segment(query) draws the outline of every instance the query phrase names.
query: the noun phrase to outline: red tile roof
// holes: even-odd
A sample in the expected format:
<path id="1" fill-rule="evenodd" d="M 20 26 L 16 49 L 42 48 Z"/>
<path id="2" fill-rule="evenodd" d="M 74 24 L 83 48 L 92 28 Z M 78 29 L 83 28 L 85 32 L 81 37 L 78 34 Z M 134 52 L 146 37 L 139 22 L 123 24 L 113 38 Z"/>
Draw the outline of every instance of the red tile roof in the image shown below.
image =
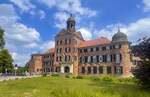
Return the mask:
<path id="1" fill-rule="evenodd" d="M 112 42 L 108 39 L 104 37 L 100 37 L 100 38 L 92 40 L 85 41 L 81 42 L 79 46 L 80 48 L 92 46 L 100 45 L 107 44 L 111 43 Z"/>

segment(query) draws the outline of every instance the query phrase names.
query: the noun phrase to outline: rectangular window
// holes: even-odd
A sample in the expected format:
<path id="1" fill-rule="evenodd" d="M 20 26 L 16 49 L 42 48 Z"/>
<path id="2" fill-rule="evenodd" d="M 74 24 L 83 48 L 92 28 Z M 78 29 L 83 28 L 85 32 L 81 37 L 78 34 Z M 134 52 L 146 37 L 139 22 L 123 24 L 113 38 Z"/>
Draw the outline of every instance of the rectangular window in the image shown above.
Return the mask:
<path id="1" fill-rule="evenodd" d="M 96 48 L 93 48 L 94 53 L 96 50 Z"/>
<path id="2" fill-rule="evenodd" d="M 82 53 L 82 49 L 80 49 L 80 53 Z"/>
<path id="3" fill-rule="evenodd" d="M 107 62 L 110 62 L 111 60 L 111 56 L 109 55 L 107 55 Z"/>
<path id="4" fill-rule="evenodd" d="M 103 67 L 101 65 L 99 68 L 99 74 L 102 74 L 103 72 Z"/>
<path id="5" fill-rule="evenodd" d="M 111 61 L 112 63 L 113 61 L 113 55 L 110 55 Z"/>
<path id="6" fill-rule="evenodd" d="M 106 55 L 101 56 L 103 57 L 103 62 L 106 62 Z"/>
<path id="7" fill-rule="evenodd" d="M 65 52 L 67 53 L 67 48 L 65 48 Z"/>
<path id="8" fill-rule="evenodd" d="M 115 49 L 119 49 L 119 45 L 117 43 L 115 46 Z"/>
<path id="9" fill-rule="evenodd" d="M 96 62 L 99 62 L 99 55 L 97 55 L 96 58 Z"/>
<path id="10" fill-rule="evenodd" d="M 88 48 L 88 52 L 92 51 L 90 50 L 92 49 Z"/>
<path id="11" fill-rule="evenodd" d="M 57 41 L 57 45 L 59 45 L 59 41 Z"/>
<path id="12" fill-rule="evenodd" d="M 111 67 L 109 65 L 107 68 L 107 74 L 111 74 Z"/>
<path id="13" fill-rule="evenodd" d="M 88 74 L 92 73 L 91 72 L 91 67 L 88 67 Z"/>
<path id="14" fill-rule="evenodd" d="M 97 74 L 97 67 L 95 65 L 93 68 L 93 73 L 96 74 Z"/>
<path id="15" fill-rule="evenodd" d="M 119 64 L 120 62 L 120 54 L 116 54 L 116 63 Z"/>
<path id="16" fill-rule="evenodd" d="M 85 54 L 87 51 L 87 49 L 84 49 Z"/>
<path id="17" fill-rule="evenodd" d="M 96 47 L 96 51 L 99 51 L 99 47 Z"/>
<path id="18" fill-rule="evenodd" d="M 85 72 L 85 67 L 82 67 L 81 72 L 82 73 L 84 74 Z"/>
<path id="19" fill-rule="evenodd" d="M 91 57 L 89 55 L 88 57 L 88 61 L 90 64 L 91 60 Z"/>
<path id="20" fill-rule="evenodd" d="M 61 39 L 60 44 L 62 44 L 62 40 Z"/>
<path id="21" fill-rule="evenodd" d="M 117 66 L 116 68 L 115 66 L 115 73 L 120 75 L 121 74 L 123 73 L 123 68 L 121 66 Z"/>
<path id="22" fill-rule="evenodd" d="M 82 57 L 80 57 L 80 63 L 82 63 Z"/>
<path id="23" fill-rule="evenodd" d="M 93 62 L 96 63 L 97 61 L 96 60 L 96 56 L 93 56 Z"/>
<path id="24" fill-rule="evenodd" d="M 103 62 L 103 58 L 102 55 L 99 55 L 99 62 Z"/>
<path id="25" fill-rule="evenodd" d="M 67 39 L 65 39 L 65 44 L 67 44 Z"/>
<path id="26" fill-rule="evenodd" d="M 93 52 L 93 48 L 91 48 L 91 52 Z"/>
<path id="27" fill-rule="evenodd" d="M 65 62 L 67 62 L 67 56 L 65 54 Z"/>
<path id="28" fill-rule="evenodd" d="M 93 57 L 92 55 L 90 61 L 91 59 L 91 63 L 93 63 Z"/>
<path id="29" fill-rule="evenodd" d="M 112 46 L 110 46 L 110 51 L 112 48 Z"/>
<path id="30" fill-rule="evenodd" d="M 110 46 L 108 46 L 107 45 L 106 50 L 110 50 Z"/>
<path id="31" fill-rule="evenodd" d="M 105 51 L 106 49 L 106 47 L 102 47 L 102 50 Z"/>
<path id="32" fill-rule="evenodd" d="M 85 57 L 85 63 L 89 62 L 88 61 L 88 57 L 86 55 Z"/>

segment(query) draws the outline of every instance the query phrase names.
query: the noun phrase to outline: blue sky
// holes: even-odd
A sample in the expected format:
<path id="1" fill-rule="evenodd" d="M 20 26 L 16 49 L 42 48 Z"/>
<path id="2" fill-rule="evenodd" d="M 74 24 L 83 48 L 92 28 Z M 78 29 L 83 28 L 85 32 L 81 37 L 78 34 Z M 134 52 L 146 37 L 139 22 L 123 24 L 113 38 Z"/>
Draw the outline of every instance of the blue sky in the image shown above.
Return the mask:
<path id="1" fill-rule="evenodd" d="M 50 48 L 54 47 L 54 37 L 61 29 L 66 27 L 66 20 L 71 12 L 74 16 L 77 22 L 76 29 L 81 32 L 84 36 L 83 37 L 87 40 L 94 39 L 100 37 L 106 37 L 110 39 L 117 31 L 118 26 L 120 26 L 122 32 L 127 34 L 130 41 L 134 44 L 140 37 L 150 36 L 150 0 L 0 0 L 0 26 L 5 30 L 6 48 L 8 48 L 12 55 L 14 60 L 14 63 L 22 66 L 29 60 L 31 53 L 43 52 Z"/>

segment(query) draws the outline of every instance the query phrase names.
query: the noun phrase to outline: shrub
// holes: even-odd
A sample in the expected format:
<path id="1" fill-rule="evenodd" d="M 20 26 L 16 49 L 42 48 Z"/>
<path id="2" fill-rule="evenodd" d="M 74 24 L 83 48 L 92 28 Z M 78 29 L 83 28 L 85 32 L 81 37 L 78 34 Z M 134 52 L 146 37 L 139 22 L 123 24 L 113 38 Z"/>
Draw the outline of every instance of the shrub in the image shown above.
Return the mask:
<path id="1" fill-rule="evenodd" d="M 41 76 L 46 77 L 48 75 L 45 73 Z"/>
<path id="2" fill-rule="evenodd" d="M 81 76 L 77 76 L 74 78 L 79 79 L 83 79 L 83 77 Z"/>
<path id="3" fill-rule="evenodd" d="M 66 73 L 65 78 L 71 78 L 71 75 L 67 74 Z"/>
<path id="4" fill-rule="evenodd" d="M 50 75 L 54 77 L 59 77 L 61 75 L 57 73 L 55 74 Z"/>
<path id="5" fill-rule="evenodd" d="M 142 63 L 142 64 L 139 65 L 133 72 L 133 73 L 138 80 L 139 85 L 140 85 L 145 88 L 149 88 L 150 90 L 150 60 L 146 61 L 145 59 Z"/>
<path id="6" fill-rule="evenodd" d="M 90 77 L 91 80 L 96 81 L 100 81 L 101 80 L 100 77 L 96 77 L 92 76 L 94 77 Z"/>
<path id="7" fill-rule="evenodd" d="M 117 80 L 118 82 L 129 83 L 136 83 L 138 81 L 133 77 L 130 77 L 126 78 L 118 78 Z"/>
<path id="8" fill-rule="evenodd" d="M 101 77 L 102 82 L 103 81 L 110 82 L 115 82 L 116 79 L 114 77 L 110 76 L 105 76 Z"/>

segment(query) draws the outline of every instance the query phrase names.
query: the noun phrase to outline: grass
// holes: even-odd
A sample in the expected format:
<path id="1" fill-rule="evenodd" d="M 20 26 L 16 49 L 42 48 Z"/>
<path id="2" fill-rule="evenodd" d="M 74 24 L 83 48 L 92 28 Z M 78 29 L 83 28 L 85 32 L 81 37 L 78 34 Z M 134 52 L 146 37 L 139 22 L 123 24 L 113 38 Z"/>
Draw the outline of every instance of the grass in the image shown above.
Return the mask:
<path id="1" fill-rule="evenodd" d="M 105 77 L 104 80 L 96 78 L 89 78 L 77 79 L 73 78 L 57 77 L 39 77 L 37 78 L 28 79 L 16 80 L 12 80 L 8 81 L 0 82 L 0 97 L 150 97 L 150 91 L 146 91 L 139 88 L 135 83 L 131 82 L 113 82 L 109 80 L 107 81 Z"/>

